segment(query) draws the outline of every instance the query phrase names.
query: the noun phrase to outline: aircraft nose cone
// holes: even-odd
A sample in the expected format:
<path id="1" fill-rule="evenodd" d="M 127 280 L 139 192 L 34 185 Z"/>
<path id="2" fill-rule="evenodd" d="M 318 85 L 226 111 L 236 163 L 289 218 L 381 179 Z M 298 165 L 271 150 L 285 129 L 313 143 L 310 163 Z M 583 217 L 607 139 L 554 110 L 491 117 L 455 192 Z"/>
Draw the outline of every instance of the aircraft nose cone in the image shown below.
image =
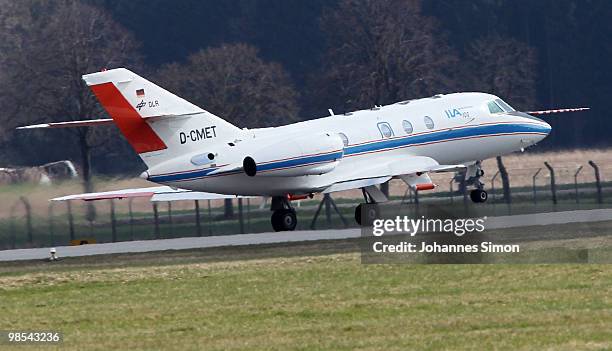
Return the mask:
<path id="1" fill-rule="evenodd" d="M 550 133 L 552 129 L 551 125 L 544 121 L 541 121 L 541 126 L 543 130 L 547 135 L 550 134 Z"/>

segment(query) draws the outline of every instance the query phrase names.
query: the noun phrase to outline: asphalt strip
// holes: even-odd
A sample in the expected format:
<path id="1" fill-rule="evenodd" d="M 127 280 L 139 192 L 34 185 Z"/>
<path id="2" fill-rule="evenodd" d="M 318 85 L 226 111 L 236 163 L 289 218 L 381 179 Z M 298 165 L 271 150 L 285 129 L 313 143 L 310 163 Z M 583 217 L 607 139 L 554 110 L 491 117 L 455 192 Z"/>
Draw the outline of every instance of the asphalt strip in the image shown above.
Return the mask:
<path id="1" fill-rule="evenodd" d="M 360 237 L 361 233 L 359 228 L 348 229 L 296 231 L 292 232 L 273 232 L 203 237 L 189 237 L 183 238 L 106 243 L 76 246 L 55 246 L 57 257 L 71 257 L 110 254 L 151 252 L 156 251 L 222 247 L 233 246 L 272 244 L 309 241 L 348 239 Z M 492 217 L 486 219 L 486 229 L 496 229 L 545 225 L 607 221 L 612 220 L 612 209 L 596 209 L 519 215 Z M 0 251 L 0 261 L 32 260 L 50 258 L 50 247 L 40 248 L 5 250 Z"/>

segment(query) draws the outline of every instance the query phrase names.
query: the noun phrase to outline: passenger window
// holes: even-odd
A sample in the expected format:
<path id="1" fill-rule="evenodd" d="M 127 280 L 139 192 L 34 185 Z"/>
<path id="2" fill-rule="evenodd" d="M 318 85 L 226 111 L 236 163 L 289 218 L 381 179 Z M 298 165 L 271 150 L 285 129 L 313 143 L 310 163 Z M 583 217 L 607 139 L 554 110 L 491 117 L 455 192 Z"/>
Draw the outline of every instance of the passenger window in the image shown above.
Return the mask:
<path id="1" fill-rule="evenodd" d="M 434 122 L 429 116 L 425 116 L 424 119 L 425 126 L 429 129 L 433 129 L 434 127 Z"/>
<path id="2" fill-rule="evenodd" d="M 413 132 L 413 128 L 412 124 L 408 121 L 407 120 L 403 120 L 402 125 L 404 130 L 406 134 L 411 134 Z"/>
<path id="3" fill-rule="evenodd" d="M 390 125 L 386 122 L 381 122 L 383 123 L 378 123 L 378 128 L 381 134 L 384 138 L 389 138 L 393 136 L 394 134 L 392 129 Z"/>
<path id="4" fill-rule="evenodd" d="M 345 148 L 346 147 L 347 147 L 349 143 L 348 137 L 343 133 L 338 133 L 342 140 Z"/>
<path id="5" fill-rule="evenodd" d="M 487 106 L 491 114 L 500 113 L 504 112 L 494 101 L 490 101 Z"/>

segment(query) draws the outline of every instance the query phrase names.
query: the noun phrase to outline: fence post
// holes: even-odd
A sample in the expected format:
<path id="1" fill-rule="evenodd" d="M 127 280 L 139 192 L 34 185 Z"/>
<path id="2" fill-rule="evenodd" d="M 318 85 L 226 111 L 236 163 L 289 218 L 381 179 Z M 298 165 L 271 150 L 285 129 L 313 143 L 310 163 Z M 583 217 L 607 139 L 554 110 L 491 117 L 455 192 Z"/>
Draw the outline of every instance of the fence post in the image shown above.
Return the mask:
<path id="1" fill-rule="evenodd" d="M 74 240 L 75 239 L 74 220 L 72 210 L 71 202 L 69 199 L 67 202 L 66 200 L 67 206 L 68 218 L 69 224 L 69 228 L 70 240 Z"/>
<path id="2" fill-rule="evenodd" d="M 578 176 L 581 171 L 583 168 L 582 164 L 581 166 L 578 167 L 574 175 L 575 194 L 575 200 L 577 204 L 579 203 L 579 199 L 578 184 Z"/>
<path id="3" fill-rule="evenodd" d="M 544 163 L 545 165 L 548 169 L 550 173 L 551 179 L 551 188 L 552 200 L 553 204 L 557 204 L 556 188 L 555 175 L 554 169 L 546 160 Z"/>
<path id="4" fill-rule="evenodd" d="M 412 199 L 411 188 L 408 186 L 406 190 L 402 199 L 401 204 L 404 205 L 402 204 L 412 203 Z M 409 202 L 406 201 L 406 198 L 409 198 Z"/>
<path id="5" fill-rule="evenodd" d="M 595 174 L 596 185 L 597 193 L 597 200 L 600 205 L 603 201 L 602 191 L 600 174 L 599 167 L 591 160 L 587 162 L 593 167 Z"/>
<path id="6" fill-rule="evenodd" d="M 538 168 L 538 169 L 534 174 L 532 178 L 533 184 L 532 190 L 533 188 L 533 200 L 534 204 L 537 204 L 537 195 L 536 190 L 537 192 L 536 184 L 536 180 L 538 176 L 542 169 L 543 168 Z"/>
<path id="7" fill-rule="evenodd" d="M 51 246 L 55 246 L 54 229 L 53 210 L 54 201 L 50 201 L 49 203 L 48 210 L 48 222 L 49 228 L 50 242 Z"/>
<path id="8" fill-rule="evenodd" d="M 110 199 L 110 216 L 111 222 L 112 238 L 112 242 L 116 242 L 117 240 L 117 230 L 116 225 L 115 208 L 115 204 L 113 199 Z"/>
<path id="9" fill-rule="evenodd" d="M 159 239 L 160 237 L 159 218 L 158 207 L 157 202 L 153 202 L 152 207 L 153 205 L 154 219 L 154 231 L 155 239 Z"/>
<path id="10" fill-rule="evenodd" d="M 331 211 L 330 196 L 327 192 L 325 195 L 324 193 L 324 200 L 325 208 L 326 222 L 328 227 L 331 227 Z"/>
<path id="11" fill-rule="evenodd" d="M 238 203 L 239 219 L 240 233 L 243 234 L 245 233 L 244 226 L 243 206 L 243 202 L 242 198 L 238 198 Z"/>
<path id="12" fill-rule="evenodd" d="M 211 236 L 212 234 L 212 223 L 213 223 L 212 219 L 211 204 L 211 200 L 207 200 L 208 210 L 208 236 Z"/>
<path id="13" fill-rule="evenodd" d="M 173 226 L 172 209 L 172 205 L 171 201 L 169 201 L 167 202 L 168 210 L 168 217 L 170 228 L 170 236 L 173 236 L 174 234 Z"/>
<path id="14" fill-rule="evenodd" d="M 130 237 L 131 241 L 134 241 L 134 232 L 133 228 L 134 224 L 133 209 L 133 198 L 130 198 L 128 202 L 129 217 Z"/>
<path id="15" fill-rule="evenodd" d="M 311 222 L 310 228 L 315 229 L 317 219 L 323 206 L 325 206 L 325 209 L 327 220 L 326 220 L 328 227 L 331 227 L 331 208 L 333 205 L 333 208 L 336 212 L 342 221 L 345 227 L 348 227 L 348 223 L 340 211 L 331 197 L 330 194 L 326 193 L 322 200 L 319 204 Z M 365 193 L 366 192 L 362 190 Z"/>
<path id="16" fill-rule="evenodd" d="M 11 248 L 14 249 L 16 248 L 17 237 L 16 222 L 15 213 L 18 203 L 16 203 L 11 207 L 10 216 L 10 221 L 9 230 L 11 234 L 12 241 Z"/>
<path id="17" fill-rule="evenodd" d="M 383 194 L 388 198 L 389 196 L 389 181 L 385 182 L 380 185 L 380 189 Z"/>
<path id="18" fill-rule="evenodd" d="M 195 212 L 196 226 L 197 236 L 201 237 L 202 236 L 201 225 L 200 210 L 199 201 L 197 200 L 195 200 Z"/>
<path id="19" fill-rule="evenodd" d="M 21 195 L 20 200 L 23 204 L 26 212 L 26 229 L 27 233 L 28 241 L 30 245 L 33 245 L 33 232 L 32 221 L 31 210 L 31 206 L 29 202 L 26 197 L 22 196 Z"/>
<path id="20" fill-rule="evenodd" d="M 491 187 L 491 192 L 493 196 L 493 203 L 496 203 L 495 185 L 495 182 L 497 177 L 500 173 L 500 171 L 497 171 L 494 175 L 491 180 L 491 184 L 492 188 Z"/>
<path id="21" fill-rule="evenodd" d="M 250 202 L 250 198 L 247 198 L 247 229 L 250 233 L 251 229 L 250 208 L 251 207 Z"/>

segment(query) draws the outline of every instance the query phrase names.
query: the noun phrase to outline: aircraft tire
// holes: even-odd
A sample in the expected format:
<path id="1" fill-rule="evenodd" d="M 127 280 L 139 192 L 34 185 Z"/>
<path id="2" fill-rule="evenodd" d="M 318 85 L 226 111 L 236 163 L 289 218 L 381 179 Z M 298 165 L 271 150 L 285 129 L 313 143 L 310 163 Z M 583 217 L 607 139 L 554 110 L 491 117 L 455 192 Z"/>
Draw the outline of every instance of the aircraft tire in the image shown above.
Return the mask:
<path id="1" fill-rule="evenodd" d="M 379 217 L 380 213 L 377 205 L 369 204 L 366 209 L 367 211 L 365 221 L 363 221 L 363 224 L 367 226 L 372 225 L 375 219 Z M 359 204 L 355 209 L 355 220 L 361 227 L 362 223 L 362 211 L 364 204 Z"/>
<path id="2" fill-rule="evenodd" d="M 278 232 L 281 231 L 293 231 L 296 227 L 297 223 L 297 219 L 296 212 L 290 209 L 280 209 L 282 210 L 277 210 L 273 212 L 271 219 L 271 223 L 274 230 Z"/>
<path id="3" fill-rule="evenodd" d="M 475 203 L 482 203 L 486 202 L 488 198 L 488 194 L 485 190 L 479 189 L 475 189 L 470 192 L 470 196 L 471 200 Z"/>

